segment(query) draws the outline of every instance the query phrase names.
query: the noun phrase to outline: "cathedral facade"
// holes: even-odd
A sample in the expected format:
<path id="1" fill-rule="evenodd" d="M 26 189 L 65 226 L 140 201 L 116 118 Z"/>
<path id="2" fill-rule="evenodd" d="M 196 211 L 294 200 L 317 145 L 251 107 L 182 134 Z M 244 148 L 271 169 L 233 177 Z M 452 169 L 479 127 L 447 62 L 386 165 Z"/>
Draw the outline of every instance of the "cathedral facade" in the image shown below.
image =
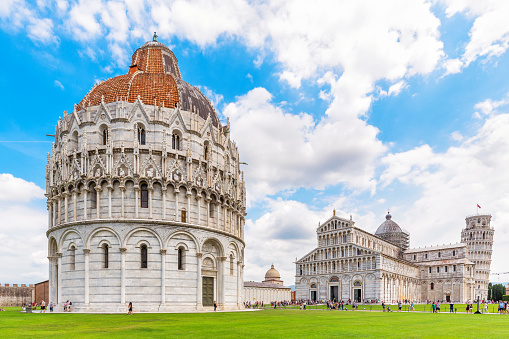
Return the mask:
<path id="1" fill-rule="evenodd" d="M 304 300 L 362 300 L 393 302 L 404 300 L 420 302 L 435 300 L 462 302 L 479 298 L 482 300 L 488 298 L 488 280 L 490 268 L 494 229 L 490 225 L 491 215 L 475 215 L 466 218 L 466 226 L 461 233 L 461 243 L 446 245 L 409 249 L 409 232 L 400 228 L 389 213 L 374 235 L 355 226 L 354 221 L 337 217 L 334 212 L 332 217 L 317 228 L 318 247 L 296 261 L 296 298 Z"/>
<path id="2" fill-rule="evenodd" d="M 176 57 L 169 48 L 154 38 L 135 51 L 127 74 L 109 79 L 93 87 L 71 113 L 64 112 L 55 129 L 55 140 L 47 165 L 48 248 L 50 287 L 50 300 L 61 304 L 69 299 L 76 311 L 124 311 L 126 303 L 133 302 L 136 310 L 155 312 L 208 309 L 216 302 L 221 310 L 242 308 L 244 251 L 245 186 L 237 146 L 230 138 L 230 126 L 221 124 L 211 104 L 198 89 L 182 80 Z"/>

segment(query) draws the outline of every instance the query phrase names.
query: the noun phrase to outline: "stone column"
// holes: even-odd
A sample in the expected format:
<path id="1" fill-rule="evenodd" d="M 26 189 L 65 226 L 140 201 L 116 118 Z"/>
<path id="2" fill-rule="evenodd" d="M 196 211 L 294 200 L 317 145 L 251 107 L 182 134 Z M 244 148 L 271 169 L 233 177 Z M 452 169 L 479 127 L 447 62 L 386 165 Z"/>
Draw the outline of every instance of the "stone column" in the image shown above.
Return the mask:
<path id="1" fill-rule="evenodd" d="M 95 190 L 96 188 L 96 218 L 99 219 L 100 217 L 100 194 L 102 190 L 101 186 L 97 185 L 96 184 Z"/>
<path id="2" fill-rule="evenodd" d="M 121 273 L 120 271 L 121 293 L 120 297 L 121 301 L 121 304 L 125 304 L 125 261 L 126 259 L 125 258 L 127 249 L 125 248 L 120 248 L 121 258 Z"/>
<path id="3" fill-rule="evenodd" d="M 227 257 L 223 256 L 218 258 L 219 259 L 218 264 L 218 290 L 217 288 L 218 294 L 217 301 L 219 305 L 223 306 L 225 301 L 225 264 Z"/>
<path id="4" fill-rule="evenodd" d="M 219 202 L 217 204 L 217 211 L 216 215 L 217 217 L 216 224 L 216 228 L 219 229 L 220 229 L 220 210 L 221 206 Z"/>
<path id="5" fill-rule="evenodd" d="M 176 189 L 174 193 L 175 197 L 175 207 L 174 220 L 177 221 L 178 221 L 178 209 L 179 201 L 178 196 L 180 192 L 179 189 Z"/>
<path id="6" fill-rule="evenodd" d="M 210 198 L 206 198 L 206 203 L 207 209 L 206 213 L 207 219 L 207 227 L 210 227 L 210 203 L 211 199 Z"/>
<path id="7" fill-rule="evenodd" d="M 88 219 L 87 208 L 87 193 L 90 191 L 86 188 L 84 188 L 83 191 L 83 220 L 87 220 Z"/>
<path id="8" fill-rule="evenodd" d="M 57 198 L 58 200 L 58 224 L 61 224 L 62 220 L 61 222 L 61 195 L 59 194 Z"/>
<path id="9" fill-rule="evenodd" d="M 74 189 L 72 195 L 73 193 L 73 221 L 77 221 L 77 191 L 78 190 Z"/>
<path id="10" fill-rule="evenodd" d="M 125 216 L 124 198 L 125 194 L 125 190 L 126 190 L 125 186 L 120 186 L 121 194 L 121 217 L 124 218 Z"/>
<path id="11" fill-rule="evenodd" d="M 62 302 L 62 253 L 56 253 L 57 255 L 57 299 L 59 303 Z"/>
<path id="12" fill-rule="evenodd" d="M 66 224 L 68 221 L 68 193 L 67 190 L 64 194 L 64 220 Z"/>
<path id="13" fill-rule="evenodd" d="M 109 185 L 107 186 L 108 190 L 108 218 L 112 219 L 112 194 L 113 186 Z"/>
<path id="14" fill-rule="evenodd" d="M 84 294 L 85 304 L 89 305 L 89 259 L 90 249 L 83 249 L 85 262 L 84 263 L 84 281 L 85 279 L 84 286 Z"/>
<path id="15" fill-rule="evenodd" d="M 165 304 L 166 302 L 165 298 L 166 294 L 165 284 L 166 268 L 166 255 L 167 251 L 166 249 L 162 249 L 160 250 L 161 256 L 161 304 Z"/>
<path id="16" fill-rule="evenodd" d="M 162 219 L 165 220 L 166 218 L 166 197 L 167 189 L 165 185 L 162 188 L 162 210 L 163 208 L 162 215 Z"/>
<path id="17" fill-rule="evenodd" d="M 152 185 L 148 188 L 147 192 L 148 196 L 148 204 L 149 214 L 149 218 L 152 219 L 153 215 L 152 207 L 153 203 L 152 205 L 153 188 Z"/>
<path id="18" fill-rule="evenodd" d="M 196 292 L 197 298 L 197 302 L 196 304 L 197 308 L 201 307 L 202 305 L 202 275 L 201 277 L 202 258 L 203 254 L 199 252 L 196 253 L 197 261 L 197 294 Z"/>
<path id="19" fill-rule="evenodd" d="M 135 194 L 135 218 L 138 218 L 138 216 L 139 210 L 138 212 L 139 206 L 138 208 L 139 200 L 139 186 L 137 185 L 134 186 Z"/>
<path id="20" fill-rule="evenodd" d="M 58 302 L 59 302 L 57 298 L 58 294 L 57 289 L 58 285 L 57 266 L 57 257 L 51 256 L 48 257 L 49 261 L 49 301 L 54 301 L 58 306 Z"/>
<path id="21" fill-rule="evenodd" d="M 186 222 L 190 223 L 191 213 L 191 196 L 192 196 L 191 192 L 187 191 L 186 193 L 187 201 L 187 211 Z"/>
<path id="22" fill-rule="evenodd" d="M 197 194 L 196 198 L 197 202 L 197 220 L 198 225 L 201 225 L 201 195 Z"/>
<path id="23" fill-rule="evenodd" d="M 237 261 L 237 306 L 240 307 L 240 305 L 242 302 L 242 298 L 243 284 L 241 272 L 242 267 L 242 263 L 241 261 Z"/>

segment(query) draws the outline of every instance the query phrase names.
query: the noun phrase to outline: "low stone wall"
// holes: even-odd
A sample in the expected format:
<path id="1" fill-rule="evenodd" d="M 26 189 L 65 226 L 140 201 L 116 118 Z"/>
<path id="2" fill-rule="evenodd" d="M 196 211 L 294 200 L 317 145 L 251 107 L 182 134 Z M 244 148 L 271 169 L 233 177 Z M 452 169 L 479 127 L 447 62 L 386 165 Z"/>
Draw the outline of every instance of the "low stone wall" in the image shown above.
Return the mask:
<path id="1" fill-rule="evenodd" d="M 28 285 L 24 284 L 19 285 L 17 284 L 0 284 L 0 306 L 19 306 L 23 303 L 31 303 L 34 299 L 35 289 L 33 284 Z"/>

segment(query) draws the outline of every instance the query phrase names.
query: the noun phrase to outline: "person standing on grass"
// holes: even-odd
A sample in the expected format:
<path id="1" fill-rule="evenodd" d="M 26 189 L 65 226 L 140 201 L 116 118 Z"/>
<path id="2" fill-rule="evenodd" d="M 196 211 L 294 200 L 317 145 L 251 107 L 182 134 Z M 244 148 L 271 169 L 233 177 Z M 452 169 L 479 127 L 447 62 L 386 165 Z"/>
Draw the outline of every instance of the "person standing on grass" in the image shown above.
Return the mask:
<path id="1" fill-rule="evenodd" d="M 46 305 L 44 300 L 42 300 L 41 305 L 41 313 L 45 313 L 46 311 Z"/>
<path id="2" fill-rule="evenodd" d="M 400 300 L 398 303 L 398 312 L 401 312 L 402 304 L 402 303 Z"/>
<path id="3" fill-rule="evenodd" d="M 214 310 L 215 312 L 217 308 L 217 304 L 215 300 L 213 304 L 214 308 Z"/>
<path id="4" fill-rule="evenodd" d="M 436 307 L 437 313 L 440 313 L 441 304 L 440 301 L 437 301 L 437 309 Z"/>
<path id="5" fill-rule="evenodd" d="M 54 305 L 52 301 L 50 301 L 49 308 L 50 308 L 50 312 L 53 312 L 53 309 Z"/>
<path id="6" fill-rule="evenodd" d="M 451 300 L 450 305 L 450 313 L 454 313 L 454 304 Z"/>
<path id="7" fill-rule="evenodd" d="M 432 309 L 433 313 L 436 313 L 436 306 L 434 302 L 432 304 Z"/>
<path id="8" fill-rule="evenodd" d="M 128 312 L 127 315 L 132 315 L 133 313 L 133 309 L 132 302 L 129 302 L 128 308 Z"/>
<path id="9" fill-rule="evenodd" d="M 484 313 L 489 313 L 488 310 L 488 305 L 485 301 L 484 306 Z"/>

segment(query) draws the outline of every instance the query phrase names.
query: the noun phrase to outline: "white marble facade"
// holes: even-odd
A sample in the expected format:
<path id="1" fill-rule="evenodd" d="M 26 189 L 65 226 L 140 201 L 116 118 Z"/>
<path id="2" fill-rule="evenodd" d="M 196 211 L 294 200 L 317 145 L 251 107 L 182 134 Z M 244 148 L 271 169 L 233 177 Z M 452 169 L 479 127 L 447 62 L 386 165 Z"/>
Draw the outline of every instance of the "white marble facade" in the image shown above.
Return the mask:
<path id="1" fill-rule="evenodd" d="M 296 262 L 296 300 L 372 300 L 390 302 L 405 300 L 420 302 L 435 300 L 463 302 L 477 298 L 483 299 L 487 296 L 481 289 L 486 283 L 485 274 L 489 274 L 493 229 L 490 225 L 491 216 L 475 216 L 475 224 L 472 216 L 466 218 L 467 227 L 462 233 L 462 243 L 411 249 L 406 250 L 354 226 L 354 221 L 337 217 L 335 213 L 332 217 L 317 228 L 318 247 L 307 254 Z M 483 263 L 480 267 L 474 260 L 482 256 Z M 391 221 L 396 229 L 400 227 Z M 386 220 L 392 219 L 389 213 Z"/>
<path id="2" fill-rule="evenodd" d="M 50 300 L 60 303 L 71 300 L 76 311 L 124 311 L 127 303 L 132 301 L 136 310 L 149 312 L 207 309 L 216 301 L 220 309 L 237 309 L 242 307 L 244 250 L 245 187 L 236 144 L 229 139 L 230 125 L 222 126 L 208 100 L 194 87 L 182 81 L 174 54 L 164 45 L 155 41 L 147 43 L 135 52 L 129 74 L 108 80 L 94 88 L 70 114 L 65 112 L 56 127 L 52 154 L 48 156 L 47 172 L 48 238 L 50 269 Z M 153 90 L 151 81 L 145 81 L 143 75 L 167 83 L 166 92 Z M 136 77 L 142 80 L 136 88 L 117 85 L 122 77 L 130 77 L 130 87 Z M 142 99 L 155 97 L 174 98 L 171 105 L 161 99 L 149 104 Z M 153 71 L 163 63 L 164 73 Z M 140 93 L 135 97 L 127 92 L 136 90 Z"/>

